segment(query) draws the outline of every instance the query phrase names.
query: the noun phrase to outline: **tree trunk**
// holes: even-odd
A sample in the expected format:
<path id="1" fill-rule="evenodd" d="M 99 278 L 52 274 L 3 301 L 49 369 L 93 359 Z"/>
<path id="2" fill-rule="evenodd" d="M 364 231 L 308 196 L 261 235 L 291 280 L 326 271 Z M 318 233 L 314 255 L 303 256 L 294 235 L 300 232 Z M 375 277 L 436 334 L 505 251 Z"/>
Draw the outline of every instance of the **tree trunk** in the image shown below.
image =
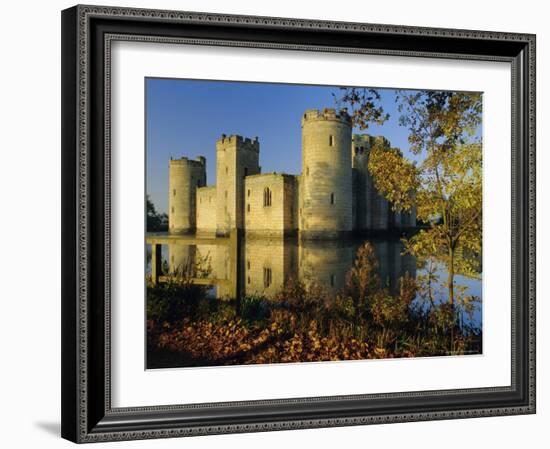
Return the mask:
<path id="1" fill-rule="evenodd" d="M 451 247 L 449 250 L 449 260 L 450 258 L 448 269 L 448 287 L 449 299 L 449 303 L 454 310 L 454 274 L 455 276 L 454 269 L 454 249 Z"/>
<path id="2" fill-rule="evenodd" d="M 455 323 L 455 318 L 454 295 L 454 249 L 451 244 L 449 251 L 449 255 L 448 280 L 448 288 L 450 309 L 451 321 L 451 332 L 450 339 L 451 337 L 450 347 L 451 355 L 454 351 L 454 345 Z"/>

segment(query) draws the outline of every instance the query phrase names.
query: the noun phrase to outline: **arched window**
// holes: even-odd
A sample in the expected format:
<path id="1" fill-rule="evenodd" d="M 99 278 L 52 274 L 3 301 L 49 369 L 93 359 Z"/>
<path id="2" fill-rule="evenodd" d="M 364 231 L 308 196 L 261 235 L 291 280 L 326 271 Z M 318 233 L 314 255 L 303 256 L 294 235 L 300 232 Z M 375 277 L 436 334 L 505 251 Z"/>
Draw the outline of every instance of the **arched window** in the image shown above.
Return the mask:
<path id="1" fill-rule="evenodd" d="M 267 186 L 264 190 L 263 203 L 264 207 L 266 207 L 271 206 L 272 202 L 272 192 Z"/>

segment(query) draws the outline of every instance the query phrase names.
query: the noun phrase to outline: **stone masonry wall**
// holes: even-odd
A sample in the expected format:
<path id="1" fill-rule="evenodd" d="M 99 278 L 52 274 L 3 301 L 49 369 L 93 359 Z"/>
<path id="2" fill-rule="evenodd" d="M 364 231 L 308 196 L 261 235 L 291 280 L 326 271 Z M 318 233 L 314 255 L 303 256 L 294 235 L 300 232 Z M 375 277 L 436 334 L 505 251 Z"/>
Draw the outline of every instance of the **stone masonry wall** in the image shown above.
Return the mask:
<path id="1" fill-rule="evenodd" d="M 197 197 L 196 202 L 197 208 L 197 215 L 196 220 L 197 232 L 212 234 L 216 232 L 216 208 L 217 194 L 215 185 L 214 186 L 198 188 L 196 193 Z"/>
<path id="2" fill-rule="evenodd" d="M 259 158 L 259 142 L 257 138 L 253 140 L 235 135 L 228 137 L 224 135 L 216 143 L 216 152 L 217 158 L 216 165 L 217 189 L 216 232 L 221 235 L 226 235 L 233 229 L 243 229 L 243 202 L 244 180 L 245 176 L 252 175 L 260 173 Z"/>
<path id="3" fill-rule="evenodd" d="M 302 120 L 302 173 L 300 231 L 302 236 L 323 237 L 352 231 L 352 178 L 351 143 L 351 120 L 346 111 L 336 113 L 334 109 L 326 109 L 321 112 L 317 110 L 307 110 L 304 114 Z"/>
<path id="4" fill-rule="evenodd" d="M 262 174 L 245 178 L 244 197 L 244 213 L 245 217 L 244 228 L 248 234 L 275 235 L 279 236 L 291 234 L 297 227 L 295 216 L 295 209 L 296 181 L 295 176 L 283 174 Z"/>
<path id="5" fill-rule="evenodd" d="M 186 233 L 193 232 L 196 227 L 196 189 L 206 185 L 206 161 L 203 157 L 199 157 L 197 161 L 184 158 L 170 160 L 169 165 L 169 208 L 168 212 L 169 220 L 169 229 L 170 233 Z"/>

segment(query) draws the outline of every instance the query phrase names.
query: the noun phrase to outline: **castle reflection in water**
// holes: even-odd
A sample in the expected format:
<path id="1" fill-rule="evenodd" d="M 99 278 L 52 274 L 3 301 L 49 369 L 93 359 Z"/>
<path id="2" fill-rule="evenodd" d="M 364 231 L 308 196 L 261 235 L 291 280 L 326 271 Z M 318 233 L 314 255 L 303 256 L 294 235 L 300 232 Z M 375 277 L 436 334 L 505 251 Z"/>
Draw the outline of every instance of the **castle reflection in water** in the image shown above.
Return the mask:
<path id="1" fill-rule="evenodd" d="M 324 287 L 329 294 L 335 294 L 343 289 L 347 273 L 351 268 L 359 247 L 366 240 L 329 240 L 319 241 L 313 240 L 252 238 L 203 240 L 186 237 L 151 235 L 147 237 L 148 247 L 148 274 L 153 276 L 153 281 L 162 282 L 164 275 L 185 269 L 197 283 L 215 286 L 213 292 L 217 298 L 232 298 L 242 295 L 261 295 L 273 298 L 290 279 L 298 279 L 306 283 L 313 282 Z M 378 271 L 384 286 L 392 291 L 396 290 L 400 278 L 407 273 L 413 277 L 417 276 L 415 259 L 409 255 L 403 255 L 403 245 L 397 237 L 389 239 L 368 239 L 375 249 L 379 264 Z"/>

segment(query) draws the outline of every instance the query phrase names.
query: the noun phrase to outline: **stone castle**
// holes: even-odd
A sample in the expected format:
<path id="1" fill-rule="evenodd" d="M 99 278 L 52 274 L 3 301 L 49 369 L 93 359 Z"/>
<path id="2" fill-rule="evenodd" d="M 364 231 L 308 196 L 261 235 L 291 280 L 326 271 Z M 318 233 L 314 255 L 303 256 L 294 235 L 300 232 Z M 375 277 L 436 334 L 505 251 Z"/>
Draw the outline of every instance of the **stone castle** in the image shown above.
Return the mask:
<path id="1" fill-rule="evenodd" d="M 260 146 L 258 138 L 251 139 L 235 135 L 229 136 L 223 135 L 216 143 L 216 186 L 207 186 L 206 173 L 206 160 L 203 156 L 193 160 L 186 158 L 169 160 L 169 233 L 195 233 L 225 236 L 236 230 L 252 235 L 280 236 L 297 235 L 304 239 L 331 238 L 363 232 L 397 230 L 416 226 L 415 211 L 408 213 L 393 211 L 389 202 L 377 192 L 368 169 L 369 152 L 374 143 L 379 142 L 389 147 L 388 139 L 362 134 L 352 134 L 352 120 L 345 109 L 338 112 L 333 109 L 310 109 L 303 114 L 301 122 L 302 132 L 302 173 L 298 175 L 279 173 L 262 173 L 259 162 Z"/>

